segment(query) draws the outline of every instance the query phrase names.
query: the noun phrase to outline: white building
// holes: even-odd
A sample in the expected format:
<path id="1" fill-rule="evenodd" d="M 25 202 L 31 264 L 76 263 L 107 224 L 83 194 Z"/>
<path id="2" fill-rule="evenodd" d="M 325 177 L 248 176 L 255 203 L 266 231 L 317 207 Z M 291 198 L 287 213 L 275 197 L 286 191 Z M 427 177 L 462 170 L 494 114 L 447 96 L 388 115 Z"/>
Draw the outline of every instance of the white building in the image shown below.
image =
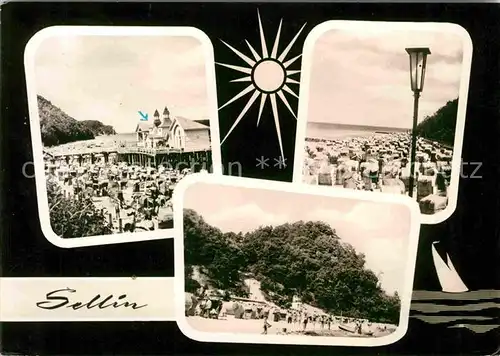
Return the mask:
<path id="1" fill-rule="evenodd" d="M 210 127 L 197 121 L 187 119 L 179 116 L 171 116 L 167 107 L 165 107 L 161 120 L 158 110 L 155 110 L 153 123 L 142 121 L 138 123 L 136 130 L 138 147 L 151 148 L 172 148 L 187 152 L 194 152 L 210 150 Z"/>

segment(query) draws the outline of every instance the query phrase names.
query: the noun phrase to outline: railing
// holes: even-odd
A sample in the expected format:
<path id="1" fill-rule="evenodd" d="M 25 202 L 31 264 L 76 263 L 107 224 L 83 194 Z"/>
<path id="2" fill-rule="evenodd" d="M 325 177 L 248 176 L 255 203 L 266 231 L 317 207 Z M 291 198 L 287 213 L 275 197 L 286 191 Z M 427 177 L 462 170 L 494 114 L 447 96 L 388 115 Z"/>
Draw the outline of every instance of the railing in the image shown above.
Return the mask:
<path id="1" fill-rule="evenodd" d="M 71 156 L 75 155 L 76 156 L 81 155 L 81 156 L 85 155 L 105 153 L 110 153 L 117 152 L 117 149 L 114 147 L 94 147 L 90 148 L 86 147 L 84 148 L 71 149 L 59 150 L 55 150 L 52 152 L 46 152 L 49 154 L 53 156 L 54 157 L 67 156 Z"/>
<path id="2" fill-rule="evenodd" d="M 182 152 L 181 150 L 173 148 L 154 148 L 132 147 L 118 147 L 118 153 L 122 154 L 133 153 L 141 153 L 153 155 L 158 154 L 162 154 L 177 153 Z"/>
<path id="3" fill-rule="evenodd" d="M 85 155 L 92 154 L 113 153 L 115 152 L 120 154 L 139 153 L 151 155 L 178 153 L 184 152 L 184 150 L 176 148 L 169 148 L 165 147 L 157 148 L 152 148 L 140 147 L 135 143 L 129 143 L 121 142 L 111 147 L 83 147 L 75 149 L 58 150 L 54 152 L 44 151 L 44 153 L 49 154 L 56 157 L 59 156 Z"/>

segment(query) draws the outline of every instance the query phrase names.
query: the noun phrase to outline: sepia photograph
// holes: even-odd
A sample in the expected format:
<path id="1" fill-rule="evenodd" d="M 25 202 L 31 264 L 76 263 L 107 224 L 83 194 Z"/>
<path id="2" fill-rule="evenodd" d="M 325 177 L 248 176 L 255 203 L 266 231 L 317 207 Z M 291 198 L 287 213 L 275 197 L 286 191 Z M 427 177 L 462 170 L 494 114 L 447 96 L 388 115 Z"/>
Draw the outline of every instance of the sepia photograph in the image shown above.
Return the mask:
<path id="1" fill-rule="evenodd" d="M 265 342 L 319 344 L 379 345 L 394 342 L 406 332 L 418 234 L 418 208 L 408 197 L 384 196 L 372 199 L 373 195 L 365 192 L 334 191 L 320 187 L 302 187 L 290 184 L 228 177 L 212 177 L 202 180 L 195 175 L 176 191 L 176 213 L 182 221 L 183 240 L 174 242 L 181 245 L 177 267 L 183 271 L 184 315 L 177 316 L 181 328 L 189 337 L 203 341 Z"/>
<path id="2" fill-rule="evenodd" d="M 330 21 L 316 27 L 309 35 L 304 48 L 303 70 L 305 74 L 301 84 L 294 172 L 294 182 L 384 193 L 406 195 L 418 202 L 424 223 L 436 223 L 443 220 L 455 210 L 461 167 L 461 153 L 472 51 L 471 39 L 463 28 L 452 24 L 418 24 L 375 22 Z"/>
<path id="3" fill-rule="evenodd" d="M 28 43 L 25 56 L 36 183 L 42 228 L 47 238 L 56 245 L 70 247 L 156 238 L 170 238 L 173 226 L 172 192 L 178 182 L 194 172 L 221 173 L 213 50 L 210 40 L 198 29 L 187 27 L 165 27 L 161 28 L 68 26 L 47 28 L 37 33 Z"/>

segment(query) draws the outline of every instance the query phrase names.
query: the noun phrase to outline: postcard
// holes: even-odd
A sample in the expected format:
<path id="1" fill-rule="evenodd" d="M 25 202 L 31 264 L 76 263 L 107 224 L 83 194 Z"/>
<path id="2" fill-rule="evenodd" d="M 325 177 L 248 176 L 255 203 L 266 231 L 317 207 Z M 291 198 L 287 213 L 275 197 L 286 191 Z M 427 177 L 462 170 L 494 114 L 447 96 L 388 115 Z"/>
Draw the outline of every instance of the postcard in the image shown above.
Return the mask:
<path id="1" fill-rule="evenodd" d="M 221 166 L 213 47 L 209 38 L 202 31 L 192 27 L 136 27 L 57 26 L 44 29 L 35 34 L 28 43 L 25 53 L 25 64 L 39 214 L 43 233 L 50 242 L 61 247 L 76 247 L 173 237 L 172 192 L 178 182 L 191 173 L 198 172 L 221 174 Z"/>
<path id="2" fill-rule="evenodd" d="M 315 27 L 309 34 L 304 43 L 296 144 L 293 178 L 294 182 L 410 196 L 420 205 L 422 223 L 438 223 L 447 219 L 456 208 L 459 180 L 477 178 L 473 174 L 464 178 L 462 165 L 481 166 L 480 162 L 462 162 L 461 155 L 472 54 L 472 42 L 466 30 L 456 24 L 353 21 L 327 21 Z"/>
<path id="3" fill-rule="evenodd" d="M 318 345 L 378 346 L 397 342 L 407 331 L 420 224 L 418 206 L 407 196 L 375 194 L 245 178 L 197 174 L 183 180 L 174 192 L 175 243 L 175 277 L 176 319 L 181 330 L 186 336 L 199 341 Z"/>

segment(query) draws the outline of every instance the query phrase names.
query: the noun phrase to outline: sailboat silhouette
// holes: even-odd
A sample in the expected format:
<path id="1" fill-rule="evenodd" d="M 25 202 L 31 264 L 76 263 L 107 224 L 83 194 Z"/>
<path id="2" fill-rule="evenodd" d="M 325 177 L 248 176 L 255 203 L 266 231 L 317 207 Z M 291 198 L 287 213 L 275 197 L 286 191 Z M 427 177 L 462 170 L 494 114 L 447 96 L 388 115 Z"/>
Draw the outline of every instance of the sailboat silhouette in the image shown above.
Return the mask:
<path id="1" fill-rule="evenodd" d="M 442 288 L 443 292 L 455 293 L 459 293 L 468 291 L 468 289 L 458 274 L 447 252 L 446 255 L 446 262 L 443 260 L 437 251 L 435 245 L 439 243 L 439 241 L 432 242 L 432 254 L 435 267 L 438 278 Z"/>

